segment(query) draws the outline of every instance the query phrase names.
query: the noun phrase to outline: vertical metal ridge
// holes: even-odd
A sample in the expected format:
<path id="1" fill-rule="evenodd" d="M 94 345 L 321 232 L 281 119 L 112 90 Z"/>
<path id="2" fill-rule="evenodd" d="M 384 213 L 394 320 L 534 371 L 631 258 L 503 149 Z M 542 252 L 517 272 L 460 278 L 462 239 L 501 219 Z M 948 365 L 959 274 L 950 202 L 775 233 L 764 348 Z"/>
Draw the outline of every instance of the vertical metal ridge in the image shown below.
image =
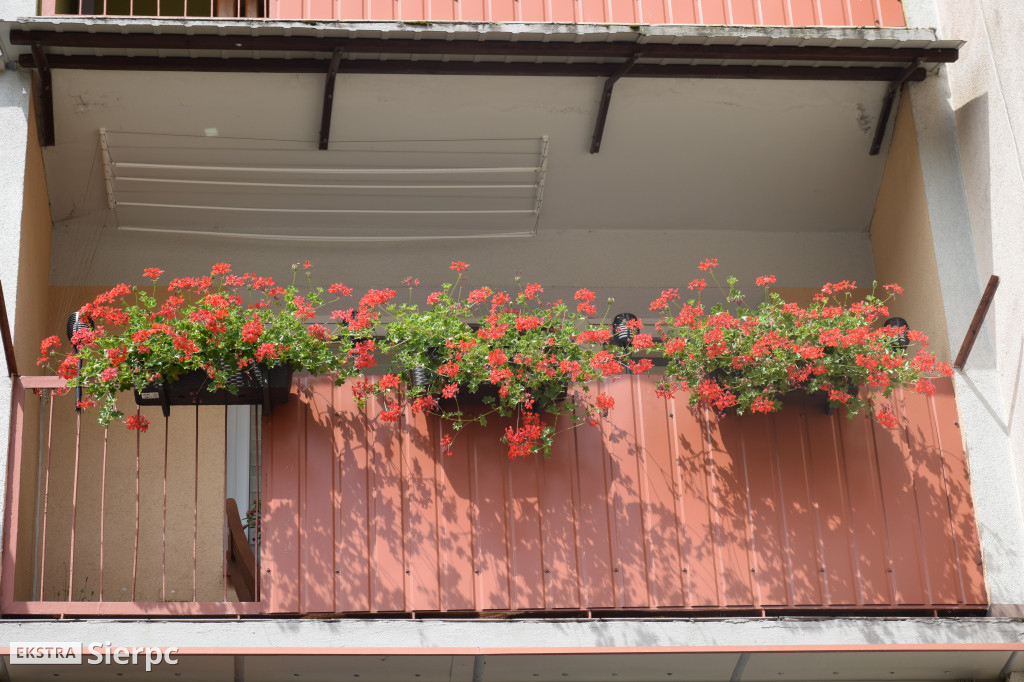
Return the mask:
<path id="1" fill-rule="evenodd" d="M 600 447 L 603 475 L 604 503 L 607 523 L 609 568 L 611 572 L 610 579 L 612 591 L 612 605 L 621 606 L 621 601 L 624 590 L 622 573 L 620 569 L 618 520 L 616 512 L 616 500 L 612 488 L 615 477 L 614 466 L 611 453 L 607 445 L 607 426 L 603 418 L 600 422 Z M 604 381 L 598 381 L 596 394 L 603 392 Z"/>
<path id="2" fill-rule="evenodd" d="M 684 607 L 692 607 L 694 603 L 687 559 L 685 553 L 685 537 L 684 530 L 687 520 L 682 500 L 684 494 L 682 477 L 681 454 L 679 446 L 680 434 L 676 413 L 678 406 L 675 399 L 665 400 L 666 408 L 666 421 L 669 438 L 669 453 L 672 473 L 673 497 L 673 504 L 675 515 L 676 540 L 679 551 L 680 564 L 678 568 L 681 590 L 681 600 Z"/>
<path id="3" fill-rule="evenodd" d="M 748 567 L 747 578 L 751 597 L 754 606 L 763 606 L 764 602 L 761 587 L 761 569 L 758 559 L 757 549 L 754 532 L 753 507 L 752 503 L 748 461 L 747 435 L 743 426 L 745 422 L 741 422 L 737 430 L 740 438 L 740 459 L 743 471 L 742 476 L 744 492 L 745 512 L 744 522 L 746 534 L 746 543 Z M 755 456 L 761 456 L 760 452 Z"/>
<path id="4" fill-rule="evenodd" d="M 438 418 L 435 422 L 437 426 L 436 439 L 432 439 L 433 447 L 433 476 L 432 481 L 435 498 L 434 511 L 434 545 L 438 602 L 438 608 L 443 611 L 445 594 L 443 576 L 443 554 L 441 545 L 442 541 L 443 513 L 443 484 L 441 480 L 441 458 L 447 456 L 441 451 L 440 440 L 443 436 L 443 421 Z"/>
<path id="5" fill-rule="evenodd" d="M 331 590 L 331 602 L 336 613 L 342 611 L 340 589 L 340 572 L 338 552 L 343 540 L 342 533 L 341 516 L 343 489 L 341 480 L 342 470 L 340 463 L 340 447 L 337 439 L 336 418 L 339 413 L 337 402 L 337 395 L 341 388 L 330 383 L 324 382 L 329 392 L 329 399 L 326 406 L 327 422 L 330 428 L 332 513 L 331 518 L 332 529 L 331 536 L 334 542 L 331 554 L 331 571 L 333 576 Z M 339 0 L 334 0 L 336 7 Z"/>
<path id="6" fill-rule="evenodd" d="M 295 508 L 294 526 L 297 530 L 296 539 L 295 555 L 298 562 L 297 601 L 301 610 L 308 612 L 309 608 L 307 582 L 304 578 L 306 574 L 306 555 L 308 544 L 305 540 L 305 526 L 307 498 L 307 447 L 306 432 L 308 425 L 310 411 L 307 403 L 296 396 L 295 400 L 289 401 L 295 403 L 296 409 L 295 447 L 297 454 L 296 498 L 298 502 Z M 297 393 L 301 394 L 306 385 L 307 378 L 294 377 L 294 381 L 297 385 Z"/>
<path id="7" fill-rule="evenodd" d="M 638 488 L 640 523 L 644 537 L 641 543 L 644 562 L 644 580 L 647 596 L 646 600 L 648 608 L 656 606 L 658 602 L 655 595 L 656 590 L 652 584 L 651 573 L 651 544 L 652 534 L 649 524 L 650 486 L 650 472 L 648 468 L 646 455 L 647 447 L 643 416 L 645 408 L 636 375 L 629 375 L 631 403 L 634 429 L 633 446 L 637 458 Z"/>
<path id="8" fill-rule="evenodd" d="M 787 505 L 781 470 L 782 466 L 779 454 L 780 446 L 778 435 L 778 419 L 771 419 L 769 423 L 771 435 L 770 441 L 771 445 L 770 451 L 773 462 L 773 474 L 779 501 L 778 508 L 778 514 L 781 538 L 780 545 L 786 578 L 784 587 L 788 606 L 796 606 L 795 577 L 793 561 L 793 550 L 790 537 L 788 520 L 786 514 Z"/>
<path id="9" fill-rule="evenodd" d="M 856 584 L 856 593 L 857 605 L 862 607 L 865 603 L 864 582 L 861 567 L 861 555 L 859 550 L 853 504 L 849 486 L 849 475 L 845 448 L 842 437 L 842 424 L 838 420 L 838 415 L 833 414 L 830 420 L 836 457 L 839 464 L 841 490 L 845 499 L 849 523 L 849 534 L 851 549 L 850 557 L 853 562 L 853 574 Z"/>
<path id="10" fill-rule="evenodd" d="M 502 463 L 501 469 L 502 483 L 500 487 L 502 496 L 501 502 L 505 547 L 505 586 L 508 602 L 508 608 L 515 609 L 515 604 L 513 571 L 514 573 L 514 521 L 512 517 L 512 481 L 510 468 L 511 460 L 506 457 L 501 459 Z M 530 458 L 530 465 L 535 460 Z"/>
<path id="11" fill-rule="evenodd" d="M 722 527 L 718 501 L 718 488 L 711 435 L 711 427 L 708 408 L 700 408 L 700 419 L 703 426 L 704 437 L 705 471 L 705 487 L 708 498 L 708 511 L 714 544 L 713 551 L 715 566 L 717 602 L 721 605 L 726 605 L 727 601 L 725 588 L 724 561 L 722 554 Z"/>
<path id="12" fill-rule="evenodd" d="M 570 430 L 569 453 L 569 473 L 572 516 L 573 548 L 576 571 L 575 575 L 577 599 L 579 606 L 583 609 L 588 603 L 588 591 L 585 586 L 585 568 L 580 551 L 580 537 L 579 520 L 580 499 L 581 495 L 579 485 L 579 451 L 578 430 L 574 428 Z M 572 398 L 574 402 L 574 411 L 579 408 L 577 402 L 578 394 L 574 394 Z"/>
<path id="13" fill-rule="evenodd" d="M 910 446 L 909 427 L 900 432 L 900 440 L 901 450 L 910 471 L 914 503 L 913 507 L 916 518 L 916 525 L 919 547 L 919 568 L 923 581 L 927 604 L 937 604 L 936 596 L 932 586 L 930 571 L 927 558 L 927 548 L 924 530 L 924 514 L 921 508 L 922 501 L 918 483 L 917 467 L 921 465 L 915 458 L 915 450 Z M 902 388 L 897 388 L 894 393 L 904 415 L 907 415 L 907 397 Z M 937 442 L 936 434 L 933 428 L 930 442 Z M 941 467 L 941 454 L 939 456 Z"/>
<path id="14" fill-rule="evenodd" d="M 875 433 L 874 421 L 865 421 L 862 427 L 866 432 L 864 440 L 867 447 L 867 454 L 874 472 L 872 484 L 878 495 L 882 516 L 882 538 L 885 555 L 883 558 L 888 566 L 888 582 L 890 593 L 890 604 L 895 605 L 900 603 L 895 574 L 896 570 L 892 546 L 892 542 L 889 525 L 889 516 L 883 491 L 877 444 Z"/>
<path id="15" fill-rule="evenodd" d="M 804 479 L 810 505 L 810 511 L 813 515 L 813 524 L 816 536 L 816 567 L 818 571 L 821 601 L 824 606 L 831 605 L 832 601 L 828 581 L 828 575 L 826 569 L 826 555 L 822 524 L 821 511 L 813 464 L 813 459 L 810 455 L 810 437 L 806 414 L 801 413 L 798 421 L 800 433 L 801 459 L 803 463 Z"/>
<path id="16" fill-rule="evenodd" d="M 198 518 L 199 506 L 198 502 L 199 496 L 199 434 L 200 430 L 199 423 L 199 406 L 197 403 L 195 410 L 194 476 L 193 481 L 194 494 L 193 501 L 193 579 L 193 602 L 198 601 Z"/>
<path id="17" fill-rule="evenodd" d="M 941 480 L 943 488 L 942 492 L 945 499 L 945 507 L 952 540 L 952 545 L 959 595 L 959 603 L 964 605 L 967 601 L 967 593 L 964 576 L 964 559 L 961 555 L 959 535 L 954 523 L 955 514 L 951 497 L 948 472 L 949 467 L 943 442 L 934 395 L 926 397 L 928 409 L 936 441 L 936 447 L 940 463 Z"/>
<path id="18" fill-rule="evenodd" d="M 400 468 L 400 501 L 399 510 L 401 517 L 402 570 L 403 602 L 406 611 L 416 611 L 414 596 L 414 581 L 410 556 L 407 545 L 411 538 L 411 522 L 409 506 L 410 502 L 405 472 L 409 470 L 408 461 L 411 456 L 411 405 L 406 400 L 401 422 L 397 427 L 399 431 L 399 455 L 398 459 Z"/>
<path id="19" fill-rule="evenodd" d="M 473 429 L 470 433 L 474 436 L 469 443 L 469 472 L 470 551 L 472 575 L 472 604 L 478 612 L 481 608 L 481 574 L 479 550 L 479 522 L 480 514 L 479 510 L 478 453 L 478 440 L 475 425 L 463 430 Z"/>

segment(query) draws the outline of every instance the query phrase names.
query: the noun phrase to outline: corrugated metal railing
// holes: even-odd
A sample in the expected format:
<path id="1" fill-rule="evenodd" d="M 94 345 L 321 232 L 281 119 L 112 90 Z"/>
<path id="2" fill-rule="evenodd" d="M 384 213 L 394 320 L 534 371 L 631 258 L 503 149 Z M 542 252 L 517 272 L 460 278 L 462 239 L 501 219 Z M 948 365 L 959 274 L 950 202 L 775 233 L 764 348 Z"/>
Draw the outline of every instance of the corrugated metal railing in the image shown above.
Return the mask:
<path id="1" fill-rule="evenodd" d="M 903 27 L 905 22 L 901 0 L 661 0 L 645 2 L 637 0 L 374 0 L 43 0 L 42 11 L 44 16 L 75 14 L 86 15 L 176 17 L 239 17 L 280 19 L 406 21 L 471 21 L 580 23 L 814 26 Z"/>
<path id="2" fill-rule="evenodd" d="M 358 410 L 348 387 L 301 375 L 293 380 L 293 399 L 263 419 L 262 532 L 258 602 L 238 603 L 226 574 L 224 410 L 175 408 L 166 421 L 155 407 L 150 431 L 140 436 L 119 426 L 105 430 L 73 410 L 73 395 L 55 395 L 62 382 L 45 377 L 16 377 L 0 602 L 4 614 L 161 616 L 330 613 L 416 615 L 468 613 L 817 613 L 981 613 L 987 608 L 979 544 L 952 385 L 943 379 L 932 397 L 896 392 L 893 401 L 902 426 L 893 432 L 861 417 L 852 421 L 811 406 L 788 406 L 774 416 L 717 417 L 692 410 L 682 395 L 672 402 L 657 397 L 649 377 L 626 377 L 598 387 L 616 400 L 602 425 L 561 431 L 550 456 L 508 461 L 500 420 L 458 433 L 451 457 L 438 451 L 444 427 L 436 418 L 407 413 L 399 424 L 382 423 L 378 402 Z"/>
<path id="3" fill-rule="evenodd" d="M 365 415 L 356 408 L 349 389 L 305 377 L 297 399 L 278 409 L 265 427 L 264 460 L 264 598 L 270 613 L 399 613 L 612 611 L 767 612 L 861 611 L 865 613 L 983 611 L 986 603 L 979 544 L 951 382 L 942 380 L 934 397 L 897 393 L 894 400 L 903 427 L 892 432 L 868 420 L 826 415 L 822 407 L 788 406 L 776 415 L 716 418 L 691 410 L 684 395 L 671 402 L 657 397 L 650 377 L 626 377 L 599 387 L 616 401 L 599 430 L 585 425 L 557 436 L 551 458 L 506 459 L 500 420 L 459 432 L 451 456 L 439 455 L 441 423 L 410 412 L 399 426 L 379 421 L 381 405 L 370 402 Z"/>

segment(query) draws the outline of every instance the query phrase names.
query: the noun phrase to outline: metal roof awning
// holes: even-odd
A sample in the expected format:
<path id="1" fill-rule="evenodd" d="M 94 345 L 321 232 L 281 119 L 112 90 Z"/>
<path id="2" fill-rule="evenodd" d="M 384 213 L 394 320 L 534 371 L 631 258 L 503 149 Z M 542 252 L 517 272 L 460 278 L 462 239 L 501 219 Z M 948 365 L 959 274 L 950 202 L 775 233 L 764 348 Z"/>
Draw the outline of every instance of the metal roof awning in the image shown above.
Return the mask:
<path id="1" fill-rule="evenodd" d="M 882 109 L 884 116 L 903 83 L 925 79 L 927 66 L 956 61 L 961 41 L 940 41 L 929 29 L 851 29 L 679 26 L 673 25 L 637 26 L 554 24 L 355 22 L 298 22 L 70 17 L 66 18 L 26 18 L 8 25 L 7 42 L 20 67 L 38 69 L 42 77 L 43 142 L 52 144 L 52 107 L 48 85 L 51 69 L 290 73 L 322 73 L 326 75 L 320 148 L 328 138 L 334 78 L 337 73 L 452 75 L 602 77 L 606 79 L 590 150 L 597 153 L 614 82 L 623 77 L 877 81 L 892 83 Z M 885 129 L 881 127 L 871 150 L 875 154 Z"/>

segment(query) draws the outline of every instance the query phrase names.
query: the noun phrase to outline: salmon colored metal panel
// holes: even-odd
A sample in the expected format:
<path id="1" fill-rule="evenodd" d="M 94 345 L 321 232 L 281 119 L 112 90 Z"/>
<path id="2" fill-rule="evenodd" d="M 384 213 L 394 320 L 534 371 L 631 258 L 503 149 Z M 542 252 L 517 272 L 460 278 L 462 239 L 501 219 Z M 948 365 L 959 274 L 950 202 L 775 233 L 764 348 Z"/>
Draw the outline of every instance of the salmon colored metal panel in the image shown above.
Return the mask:
<path id="1" fill-rule="evenodd" d="M 851 422 L 843 421 L 840 428 L 842 436 L 841 446 L 845 463 L 847 489 L 850 494 L 853 527 L 857 545 L 856 552 L 860 582 L 861 598 L 866 605 L 893 604 L 892 565 L 879 481 L 878 463 L 875 455 L 872 429 L 869 423 L 862 419 Z M 835 420 L 839 421 L 839 415 L 832 415 Z"/>
<path id="2" fill-rule="evenodd" d="M 758 15 L 757 0 L 731 0 L 730 17 L 730 23 L 736 25 L 757 25 L 762 23 Z"/>
<path id="3" fill-rule="evenodd" d="M 403 429 L 405 459 L 404 463 L 405 479 L 404 505 L 403 512 L 405 546 L 408 571 L 409 609 L 415 611 L 436 611 L 441 609 L 438 557 L 437 498 L 436 468 L 439 439 L 437 420 L 428 418 L 424 413 L 414 414 L 409 409 Z"/>
<path id="4" fill-rule="evenodd" d="M 470 463 L 473 444 L 470 440 L 467 429 L 454 438 L 451 455 L 441 458 L 437 485 L 441 509 L 439 520 L 439 555 L 442 610 L 470 610 L 475 608 L 473 584 L 473 540 L 470 501 Z"/>
<path id="5" fill-rule="evenodd" d="M 751 537 L 748 525 L 748 509 L 741 427 L 738 418 L 726 418 L 710 423 L 709 430 L 713 477 L 712 510 L 719 557 L 719 577 L 724 606 L 748 606 L 756 603 L 752 589 Z"/>
<path id="6" fill-rule="evenodd" d="M 648 566 L 648 587 L 652 607 L 670 607 L 684 604 L 682 573 L 683 560 L 680 551 L 682 534 L 680 496 L 677 492 L 677 470 L 673 435 L 670 429 L 672 421 L 668 416 L 671 403 L 658 397 L 651 381 L 635 381 L 637 435 L 639 444 L 638 455 L 643 460 L 644 477 L 639 483 L 643 492 L 644 540 Z"/>
<path id="7" fill-rule="evenodd" d="M 609 463 L 602 436 L 608 425 L 602 424 L 600 430 L 588 427 L 574 430 L 577 446 L 575 465 L 576 498 L 578 502 L 578 559 L 580 567 L 581 590 L 584 606 L 591 608 L 611 608 L 616 604 L 613 580 L 612 548 L 610 538 L 613 508 L 611 504 L 607 479 Z"/>
<path id="8" fill-rule="evenodd" d="M 540 610 L 546 608 L 544 593 L 544 559 L 542 549 L 539 477 L 544 458 L 530 457 L 511 464 L 508 469 L 509 479 L 507 511 L 510 517 L 510 530 L 509 535 L 511 604 L 513 609 L 524 610 Z"/>
<path id="9" fill-rule="evenodd" d="M 820 9 L 821 20 L 821 25 L 830 26 L 836 26 L 845 25 L 849 24 L 845 9 L 846 0 L 816 0 Z"/>
<path id="10" fill-rule="evenodd" d="M 336 487 L 340 497 L 336 506 L 335 527 L 338 533 L 335 545 L 336 566 L 341 570 L 335 576 L 337 610 L 341 612 L 366 612 L 370 610 L 370 523 L 371 499 L 370 472 L 365 416 L 357 408 L 350 386 L 332 386 L 334 412 L 332 416 L 333 440 L 335 449 Z"/>
<path id="11" fill-rule="evenodd" d="M 774 26 L 786 25 L 789 23 L 786 8 L 786 0 L 758 0 L 759 9 L 761 17 L 761 23 L 764 25 L 776 25 Z"/>
<path id="12" fill-rule="evenodd" d="M 951 527 L 943 459 L 936 430 L 936 421 L 931 398 L 911 392 L 897 391 L 896 395 L 903 399 L 908 427 L 907 464 L 914 478 L 915 500 L 920 521 L 920 543 L 925 565 L 929 603 L 955 605 L 962 602 L 954 535 Z"/>
<path id="13" fill-rule="evenodd" d="M 556 423 L 556 430 L 565 435 L 554 440 L 551 457 L 545 460 L 540 468 L 539 492 L 540 502 L 543 568 L 546 609 L 572 609 L 581 608 L 577 539 L 576 526 L 578 507 L 572 465 L 575 453 L 575 439 L 570 429 L 571 421 L 568 415 L 562 415 Z"/>
<path id="14" fill-rule="evenodd" d="M 950 523 L 955 537 L 962 592 L 966 604 L 983 604 L 987 602 L 984 584 L 980 544 L 971 495 L 967 463 L 961 445 L 961 435 L 951 381 L 936 381 L 936 392 L 932 399 L 938 441 L 937 446 L 942 455 L 944 480 L 948 502 Z"/>
<path id="15" fill-rule="evenodd" d="M 365 19 L 365 14 L 363 9 L 364 5 L 364 0 L 337 0 L 337 7 L 338 17 L 343 17 L 350 20 Z"/>
<path id="16" fill-rule="evenodd" d="M 786 0 L 789 6 L 789 24 L 795 26 L 812 26 L 821 24 L 820 13 L 818 7 L 818 0 Z"/>
<path id="17" fill-rule="evenodd" d="M 882 26 L 891 27 L 902 27 L 906 26 L 906 21 L 902 4 L 902 0 L 876 0 Z"/>
<path id="18" fill-rule="evenodd" d="M 270 15 L 273 19 L 438 21 L 447 20 L 513 22 L 608 23 L 797 26 L 906 26 L 901 0 L 270 0 Z"/>
<path id="19" fill-rule="evenodd" d="M 809 459 L 810 490 L 820 537 L 820 553 L 822 558 L 823 596 L 825 603 L 847 605 L 860 604 L 860 574 L 856 558 L 858 550 L 853 526 L 852 507 L 846 482 L 845 467 L 838 420 L 805 418 L 808 449 L 813 454 Z"/>
<path id="20" fill-rule="evenodd" d="M 939 382 L 935 398 L 896 394 L 897 406 L 910 431 L 888 431 L 863 418 L 851 421 L 808 407 L 788 406 L 778 415 L 711 418 L 688 407 L 685 394 L 664 402 L 648 377 L 626 377 L 591 389 L 609 393 L 617 404 L 597 428 L 568 429 L 569 419 L 562 416 L 551 458 L 509 461 L 499 440 L 504 424 L 498 420 L 458 432 L 451 457 L 438 454 L 443 425 L 436 418 L 406 413 L 400 425 L 381 421 L 381 401 L 371 399 L 363 415 L 347 390 L 316 379 L 292 401 L 266 420 L 264 551 L 264 596 L 269 613 L 311 612 L 608 609 L 693 609 L 911 606 L 925 608 L 979 607 L 985 604 L 979 547 L 950 381 Z"/>
<path id="21" fill-rule="evenodd" d="M 778 438 L 778 469 L 784 525 L 787 580 L 791 603 L 796 606 L 826 603 L 822 594 L 822 585 L 824 561 L 819 551 L 821 546 L 820 529 L 810 490 L 809 452 L 807 442 L 806 416 L 802 410 L 784 410 L 777 414 L 775 425 L 778 434 L 790 434 L 789 438 Z"/>
<path id="22" fill-rule="evenodd" d="M 720 563 L 712 492 L 713 478 L 712 456 L 708 446 L 707 423 L 701 414 L 687 404 L 687 394 L 680 394 L 672 402 L 673 410 L 669 416 L 673 437 L 673 456 L 678 466 L 678 487 L 682 512 L 683 536 L 681 548 L 683 561 L 685 605 L 695 607 L 708 607 L 724 603 L 718 580 Z"/>
<path id="23" fill-rule="evenodd" d="M 879 478 L 884 508 L 887 535 L 890 543 L 892 576 L 897 604 L 919 605 L 927 602 L 927 580 L 924 570 L 913 468 L 914 464 L 900 430 L 872 429 L 872 436 L 877 452 Z"/>
<path id="24" fill-rule="evenodd" d="M 651 606 L 647 589 L 647 564 L 644 540 L 642 486 L 646 473 L 643 468 L 644 459 L 639 456 L 636 439 L 636 422 L 634 418 L 632 387 L 635 377 L 629 377 L 600 385 L 598 390 L 612 398 L 621 409 L 610 409 L 605 419 L 606 433 L 605 444 L 609 456 L 610 474 L 609 489 L 613 515 L 611 529 L 613 575 L 616 585 L 616 605 L 620 607 L 642 608 Z"/>
<path id="25" fill-rule="evenodd" d="M 335 612 L 335 541 L 336 535 L 334 511 L 337 502 L 335 494 L 333 429 L 331 423 L 332 393 L 330 384 L 323 381 L 310 385 L 311 377 L 302 376 L 299 381 L 304 390 L 300 391 L 298 402 L 303 406 L 303 427 L 299 441 L 300 452 L 305 452 L 305 457 L 299 460 L 304 465 L 302 475 L 303 484 L 300 489 L 302 574 L 303 578 L 302 609 L 304 613 Z"/>
<path id="26" fill-rule="evenodd" d="M 306 7 L 305 11 L 308 12 L 308 16 L 321 17 L 334 19 L 334 0 L 304 0 Z"/>
<path id="27" fill-rule="evenodd" d="M 406 607 L 402 509 L 402 489 L 403 479 L 400 429 L 380 417 L 384 409 L 383 398 L 375 398 L 367 401 L 367 413 L 373 477 L 371 560 L 371 611 L 405 611 Z"/>
<path id="28" fill-rule="evenodd" d="M 703 24 L 718 25 L 723 25 L 728 23 L 728 8 L 730 0 L 701 0 L 700 5 L 700 17 L 698 21 Z"/>
<path id="29" fill-rule="evenodd" d="M 301 402 L 293 399 L 288 404 L 277 407 L 272 416 L 265 414 L 263 418 L 263 435 L 270 443 L 263 466 L 265 498 L 262 503 L 261 533 L 261 599 L 267 603 L 268 613 L 294 613 L 300 610 L 299 561 L 300 521 L 299 498 L 299 460 L 301 456 L 298 449 Z"/>
<path id="30" fill-rule="evenodd" d="M 471 492 L 474 512 L 473 539 L 477 610 L 501 609 L 506 610 L 510 608 L 508 526 L 505 513 L 508 470 L 509 461 L 500 448 L 486 445 L 490 443 L 499 444 L 504 430 L 497 420 L 492 420 L 485 426 L 473 425 L 466 429 L 465 436 L 473 442 L 471 461 Z"/>
<path id="31" fill-rule="evenodd" d="M 783 547 L 784 537 L 781 507 L 787 503 L 780 495 L 775 448 L 776 440 L 772 427 L 772 420 L 764 415 L 751 415 L 740 420 L 742 427 L 742 453 L 744 457 L 753 560 L 751 568 L 756 588 L 756 603 L 760 605 L 786 605 L 788 601 L 787 588 L 789 582 Z"/>
<path id="32" fill-rule="evenodd" d="M 668 23 L 694 24 L 698 23 L 697 16 L 697 11 L 694 0 L 666 0 L 669 12 Z"/>
<path id="33" fill-rule="evenodd" d="M 880 25 L 880 20 L 877 15 L 876 0 L 847 0 L 849 11 L 849 23 L 854 26 L 873 27 Z"/>

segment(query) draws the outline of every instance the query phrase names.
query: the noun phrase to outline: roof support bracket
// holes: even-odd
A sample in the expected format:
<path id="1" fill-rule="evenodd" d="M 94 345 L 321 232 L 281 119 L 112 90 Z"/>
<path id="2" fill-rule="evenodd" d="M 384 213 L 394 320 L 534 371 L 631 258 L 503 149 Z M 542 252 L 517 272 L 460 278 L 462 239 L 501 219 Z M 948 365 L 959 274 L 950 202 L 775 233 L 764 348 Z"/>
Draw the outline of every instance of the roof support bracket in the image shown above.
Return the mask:
<path id="1" fill-rule="evenodd" d="M 33 43 L 31 47 L 32 54 L 39 77 L 39 97 L 39 131 L 40 145 L 44 147 L 55 145 L 54 116 L 52 82 L 52 74 L 43 47 L 38 43 Z"/>
<path id="2" fill-rule="evenodd" d="M 328 150 L 335 87 L 335 82 L 343 52 L 340 48 L 336 48 L 333 52 L 326 75 L 322 109 L 322 114 L 319 138 L 319 150 Z"/>
<path id="3" fill-rule="evenodd" d="M 891 83 L 882 106 L 869 154 L 873 156 L 879 153 L 895 100 L 900 94 L 905 83 L 921 66 L 921 59 L 915 59 L 915 61 L 903 70 L 895 80 Z"/>
<path id="4" fill-rule="evenodd" d="M 615 82 L 629 71 L 636 63 L 642 54 L 642 50 L 637 50 L 605 80 L 591 144 L 590 153 L 595 154 L 599 152 L 601 144 L 612 92 Z"/>

